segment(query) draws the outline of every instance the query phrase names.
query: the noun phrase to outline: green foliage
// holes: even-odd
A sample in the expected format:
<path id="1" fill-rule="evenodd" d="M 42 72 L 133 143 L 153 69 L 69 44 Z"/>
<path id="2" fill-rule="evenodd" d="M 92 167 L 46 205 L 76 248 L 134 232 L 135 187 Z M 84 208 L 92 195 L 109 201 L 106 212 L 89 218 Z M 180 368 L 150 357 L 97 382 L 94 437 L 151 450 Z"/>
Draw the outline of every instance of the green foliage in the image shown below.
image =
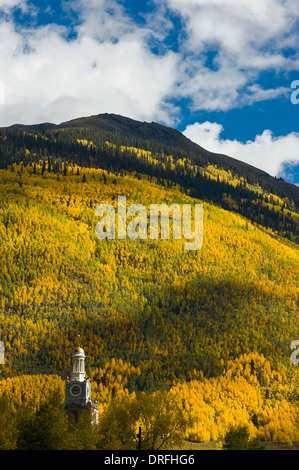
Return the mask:
<path id="1" fill-rule="evenodd" d="M 149 449 L 153 450 L 161 448 L 165 449 L 177 444 L 180 440 L 186 427 L 187 420 L 177 402 L 165 392 L 158 392 L 153 395 L 143 394 L 139 397 L 126 397 L 119 401 L 115 399 L 102 414 L 99 425 L 92 423 L 91 409 L 84 410 L 77 423 L 73 422 L 70 416 L 68 416 L 62 403 L 63 397 L 57 388 L 48 400 L 35 409 L 28 403 L 22 404 L 17 414 L 13 412 L 9 400 L 4 396 L 0 397 L 0 446 L 1 450 L 95 450 L 99 449 L 114 450 L 136 449 L 137 428 L 142 427 L 141 450 Z"/>
<path id="2" fill-rule="evenodd" d="M 72 450 L 98 450 L 99 431 L 97 426 L 92 423 L 92 412 L 91 408 L 87 408 L 80 416 L 78 423 L 72 424 L 68 429 L 68 441 L 67 449 Z"/>
<path id="3" fill-rule="evenodd" d="M 206 378 L 220 375 L 227 360 L 254 351 L 263 354 L 279 369 L 288 369 L 291 376 L 297 373 L 289 364 L 291 340 L 299 333 L 296 319 L 298 252 L 295 245 L 258 228 L 239 216 L 209 204 L 204 205 L 204 245 L 198 252 L 186 252 L 183 246 L 184 240 L 116 240 L 98 241 L 95 236 L 95 207 L 102 202 L 115 203 L 115 192 L 127 195 L 128 205 L 137 201 L 147 206 L 156 201 L 194 203 L 193 199 L 182 194 L 177 188 L 169 189 L 142 179 L 137 181 L 134 175 L 118 176 L 94 169 L 85 169 L 88 181 L 82 185 L 82 175 L 76 176 L 76 166 L 59 182 L 53 173 L 41 175 L 37 166 L 37 175 L 30 174 L 30 168 L 20 165 L 12 173 L 8 170 L 1 170 L 0 245 L 1 273 L 0 307 L 1 335 L 6 351 L 6 368 L 1 369 L 2 377 L 19 372 L 35 374 L 42 372 L 65 374 L 69 367 L 73 344 L 79 332 L 86 347 L 89 371 L 101 368 L 113 358 L 119 358 L 139 369 L 126 376 L 130 392 L 145 390 L 151 392 L 160 387 L 170 387 L 175 381 L 194 377 L 200 370 Z M 23 188 L 17 183 L 22 174 Z M 106 173 L 107 183 L 102 182 Z"/>
<path id="4" fill-rule="evenodd" d="M 249 429 L 245 426 L 238 426 L 240 427 L 233 428 L 228 431 L 225 436 L 225 440 L 223 446 L 223 450 L 265 450 L 265 446 L 261 443 L 259 439 L 257 438 L 250 440 L 249 437 Z"/>
<path id="5" fill-rule="evenodd" d="M 130 146 L 137 143 L 116 138 L 107 145 L 105 137 L 82 130 L 63 133 L 1 133 L 1 152 L 4 169 L 0 171 L 0 312 L 1 340 L 5 342 L 6 364 L 1 369 L 0 394 L 7 389 L 13 402 L 12 409 L 20 418 L 19 435 L 9 431 L 10 414 L 1 416 L 6 430 L 0 436 L 1 446 L 11 448 L 65 448 L 73 445 L 82 449 L 112 446 L 133 445 L 139 420 L 155 422 L 147 439 L 151 446 L 156 446 L 162 428 L 167 428 L 166 413 L 162 426 L 154 417 L 155 392 L 183 384 L 179 396 L 195 394 L 191 401 L 194 410 L 198 399 L 206 415 L 197 410 L 202 420 L 188 430 L 189 435 L 205 437 L 221 436 L 230 416 L 225 416 L 226 391 L 238 401 L 241 386 L 248 392 L 248 409 L 240 411 L 243 422 L 250 423 L 250 430 L 277 439 L 297 439 L 296 420 L 299 377 L 297 368 L 290 364 L 290 343 L 299 336 L 297 316 L 298 288 L 298 250 L 295 244 L 298 219 L 294 202 L 280 195 L 270 194 L 255 181 L 248 180 L 245 174 L 239 184 L 237 175 L 198 159 L 196 166 L 177 151 L 149 145 L 144 151 Z M 137 201 L 148 207 L 151 202 L 186 203 L 204 202 L 204 245 L 198 252 L 185 252 L 182 240 L 97 240 L 94 231 L 96 223 L 95 207 L 103 202 L 117 205 L 117 194 L 126 194 L 128 205 Z M 69 370 L 74 341 L 79 333 L 86 352 L 88 372 L 93 382 L 93 394 L 108 410 L 100 421 L 109 434 L 94 437 L 85 420 L 80 423 L 82 432 L 75 435 L 58 405 L 47 400 L 54 388 L 63 389 L 63 380 Z M 141 400 L 131 409 L 121 401 L 145 391 L 146 412 L 142 411 Z M 22 417 L 19 408 L 29 401 L 33 404 Z M 221 388 L 216 399 L 211 384 Z M 43 390 L 47 390 L 46 400 L 42 400 Z M 50 427 L 42 427 L 41 422 L 48 422 Z M 229 402 L 231 416 L 234 409 Z"/>
<path id="6" fill-rule="evenodd" d="M 49 400 L 49 401 L 40 406 L 36 412 L 31 411 L 30 408 L 26 409 L 19 421 L 17 447 L 21 450 L 64 450 L 69 448 L 70 443 L 68 437 L 68 418 L 62 405 L 61 406 L 62 396 L 56 391 Z"/>
<path id="7" fill-rule="evenodd" d="M 168 449 L 178 445 L 184 435 L 189 420 L 187 418 L 179 404 L 179 400 L 172 395 L 164 391 L 159 391 L 153 394 L 149 394 L 143 393 L 135 398 L 125 398 L 119 402 L 112 401 L 110 405 L 102 415 L 99 427 L 100 440 L 98 444 L 99 448 L 111 450 L 116 449 L 136 449 L 139 444 L 140 450 L 149 450 Z"/>
<path id="8" fill-rule="evenodd" d="M 16 418 L 12 410 L 9 398 L 8 398 L 5 393 L 0 397 L 0 450 L 14 450 L 16 447 L 16 441 L 17 437 L 16 432 Z"/>
<path id="9" fill-rule="evenodd" d="M 89 129 L 33 130 L 35 132 L 16 129 L 2 129 L 0 133 L 0 168 L 7 168 L 13 163 L 23 163 L 31 166 L 33 174 L 40 173 L 45 175 L 45 160 L 48 172 L 60 173 L 67 174 L 66 164 L 73 163 L 84 168 L 101 168 L 113 173 L 136 172 L 136 177 L 141 179 L 141 174 L 146 175 L 151 182 L 154 178 L 159 184 L 170 188 L 177 185 L 187 194 L 200 199 L 219 204 L 224 208 L 244 215 L 254 223 L 270 229 L 275 233 L 298 243 L 299 238 L 298 213 L 298 195 L 296 198 L 296 190 L 289 192 L 283 186 L 267 183 L 267 178 L 260 178 L 248 169 L 232 167 L 228 162 L 215 165 L 199 154 L 155 142 L 125 137 Z M 84 172 L 82 179 L 84 183 L 86 177 Z M 37 163 L 41 167 L 37 171 Z"/>

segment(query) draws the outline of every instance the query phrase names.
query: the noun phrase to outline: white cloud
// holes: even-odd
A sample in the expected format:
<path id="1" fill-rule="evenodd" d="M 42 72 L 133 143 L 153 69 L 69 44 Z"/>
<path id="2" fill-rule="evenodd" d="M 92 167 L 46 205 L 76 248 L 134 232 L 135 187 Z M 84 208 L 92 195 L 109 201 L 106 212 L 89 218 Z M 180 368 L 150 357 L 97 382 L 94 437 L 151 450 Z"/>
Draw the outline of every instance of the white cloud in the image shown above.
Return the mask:
<path id="1" fill-rule="evenodd" d="M 286 72 L 292 70 L 299 70 L 299 56 L 298 52 L 292 56 L 285 53 L 286 48 L 292 48 L 297 51 L 297 46 L 299 37 L 297 25 L 299 14 L 299 3 L 292 0 L 184 0 L 165 0 L 168 6 L 182 18 L 184 29 L 181 42 L 181 50 L 185 55 L 184 63 L 185 67 L 181 71 L 179 93 L 184 97 L 192 100 L 192 110 L 228 110 L 244 104 L 252 104 L 255 100 L 277 98 L 286 91 L 281 88 L 252 92 L 254 84 L 258 82 L 260 73 L 265 71 Z M 208 51 L 214 51 L 213 68 L 206 65 Z"/>
<path id="2" fill-rule="evenodd" d="M 9 12 L 15 7 L 19 7 L 35 16 L 38 12 L 29 0 L 0 0 L 0 7 L 6 14 L 0 18 L 0 43 L 6 45 L 0 49 L 0 81 L 4 82 L 6 91 L 5 102 L 0 111 L 0 126 L 12 124 L 16 122 L 34 123 L 44 121 L 60 122 L 79 116 L 109 112 L 119 113 L 136 119 L 162 122 L 169 125 L 175 125 L 180 111 L 173 103 L 181 98 L 187 98 L 192 110 L 225 111 L 262 101 L 282 98 L 289 93 L 289 89 L 279 86 L 264 88 L 257 82 L 261 71 L 299 70 L 299 55 L 288 57 L 284 54 L 284 47 L 297 47 L 298 33 L 293 26 L 299 15 L 299 3 L 288 0 L 208 0 L 165 0 L 157 2 L 156 10 L 145 16 L 143 25 L 135 23 L 125 9 L 125 2 L 117 0 L 70 0 L 61 2 L 65 10 L 73 15 L 74 10 L 79 19 L 69 37 L 70 30 L 54 23 L 27 28 L 15 24 Z M 179 15 L 184 25 L 181 34 L 175 30 L 169 14 L 170 9 Z M 178 47 L 175 53 L 164 40 L 168 34 L 180 35 Z M 208 51 L 214 51 L 213 68 L 207 63 Z M 152 46 L 156 46 L 157 53 L 152 52 Z"/>
<path id="3" fill-rule="evenodd" d="M 4 12 L 8 12 L 14 8 L 18 8 L 27 9 L 27 0 L 0 0 L 0 9 L 4 11 Z"/>
<path id="4" fill-rule="evenodd" d="M 171 51 L 161 55 L 153 54 L 147 45 L 148 31 L 133 24 L 116 2 L 109 2 L 109 11 L 106 10 L 107 2 L 72 2 L 72 7 L 76 7 L 81 20 L 76 29 L 76 38 L 68 39 L 68 30 L 64 27 L 52 24 L 31 29 L 17 29 L 12 20 L 6 17 L 0 21 L 0 42 L 8 46 L 0 50 L 0 62 L 1 78 L 6 88 L 5 105 L 1 108 L 0 125 L 8 125 L 16 122 L 35 123 L 43 121 L 60 122 L 76 117 L 107 112 L 118 113 L 141 120 L 150 119 L 172 124 L 176 109 L 167 103 L 166 99 L 173 87 L 176 75 L 177 55 Z"/>
<path id="5" fill-rule="evenodd" d="M 225 130 L 221 124 L 208 122 L 198 123 L 187 126 L 183 134 L 194 142 L 212 152 L 228 155 L 232 157 L 261 169 L 273 176 L 279 176 L 283 170 L 285 162 L 289 162 L 292 166 L 299 163 L 299 133 L 293 132 L 285 136 L 274 137 L 270 130 L 265 130 L 261 135 L 257 135 L 254 140 L 243 143 L 236 140 L 222 139 L 220 134 Z"/>
<path id="6" fill-rule="evenodd" d="M 298 3 L 291 0 L 242 0 L 189 0 L 165 0 L 169 7 L 173 9 L 185 19 L 186 30 L 188 42 L 186 43 L 192 51 L 204 50 L 208 44 L 218 44 L 223 52 L 228 53 L 245 66 L 250 65 L 252 56 L 257 54 L 260 58 L 264 57 L 267 62 L 272 55 L 280 54 L 283 62 L 283 57 L 280 53 L 288 40 L 288 47 L 292 44 L 296 48 L 296 23 L 298 19 L 299 9 Z M 260 49 L 267 46 L 267 51 Z"/>

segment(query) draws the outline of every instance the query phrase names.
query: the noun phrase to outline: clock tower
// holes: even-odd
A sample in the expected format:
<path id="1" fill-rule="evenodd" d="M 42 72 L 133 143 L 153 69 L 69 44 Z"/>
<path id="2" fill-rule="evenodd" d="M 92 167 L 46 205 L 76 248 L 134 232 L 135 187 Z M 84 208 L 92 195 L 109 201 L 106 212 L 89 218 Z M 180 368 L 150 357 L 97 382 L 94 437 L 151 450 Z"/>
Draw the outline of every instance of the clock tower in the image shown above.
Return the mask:
<path id="1" fill-rule="evenodd" d="M 67 380 L 65 387 L 65 408 L 68 414 L 74 417 L 75 422 L 77 423 L 83 411 L 91 407 L 92 415 L 92 422 L 97 425 L 98 421 L 98 405 L 91 402 L 91 384 L 88 378 L 86 378 L 85 367 L 85 355 L 84 350 L 80 347 L 76 347 L 73 352 L 72 370 L 70 380 Z"/>

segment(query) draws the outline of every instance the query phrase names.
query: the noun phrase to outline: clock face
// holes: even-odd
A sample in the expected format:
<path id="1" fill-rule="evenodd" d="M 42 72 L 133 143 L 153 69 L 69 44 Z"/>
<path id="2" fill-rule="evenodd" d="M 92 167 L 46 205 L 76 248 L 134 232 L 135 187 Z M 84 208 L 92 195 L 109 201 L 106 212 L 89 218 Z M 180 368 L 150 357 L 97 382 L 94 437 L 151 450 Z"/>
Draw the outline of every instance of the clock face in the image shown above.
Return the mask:
<path id="1" fill-rule="evenodd" d="M 70 393 L 74 396 L 78 396 L 81 392 L 82 390 L 80 386 L 76 384 L 74 385 L 70 388 Z"/>

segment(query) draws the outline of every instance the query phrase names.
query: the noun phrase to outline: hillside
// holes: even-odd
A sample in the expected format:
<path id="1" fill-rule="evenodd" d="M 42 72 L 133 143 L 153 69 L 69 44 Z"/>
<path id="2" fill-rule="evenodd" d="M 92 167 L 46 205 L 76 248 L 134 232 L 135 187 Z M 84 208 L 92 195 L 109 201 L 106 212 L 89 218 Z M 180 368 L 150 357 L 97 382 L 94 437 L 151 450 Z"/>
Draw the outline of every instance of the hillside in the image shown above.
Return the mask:
<path id="1" fill-rule="evenodd" d="M 32 167 L 15 166 L 13 170 L 1 170 L 1 256 L 2 260 L 1 305 L 4 310 L 3 331 L 10 339 L 11 354 L 10 367 L 32 370 L 45 366 L 63 371 L 69 358 L 73 340 L 78 330 L 92 352 L 91 364 L 103 364 L 109 357 L 120 356 L 136 364 L 154 359 L 158 375 L 172 370 L 175 375 L 184 375 L 195 367 L 208 375 L 216 375 L 221 368 L 219 361 L 253 350 L 271 356 L 275 361 L 288 363 L 290 342 L 296 335 L 298 252 L 296 246 L 272 237 L 240 216 L 207 203 L 204 204 L 204 243 L 201 250 L 188 253 L 183 250 L 184 240 L 98 240 L 94 233 L 96 221 L 95 207 L 102 202 L 116 203 L 116 194 L 126 194 L 128 204 L 138 201 L 148 207 L 152 202 L 187 202 L 193 200 L 176 189 L 167 189 L 152 181 L 137 178 L 133 175 L 119 176 L 98 170 L 71 168 L 66 176 L 45 172 L 42 176 L 40 167 L 32 174 Z M 82 183 L 83 170 L 87 181 Z"/>
<path id="2" fill-rule="evenodd" d="M 47 167 L 57 173 L 65 171 L 71 163 L 82 167 L 102 169 L 110 172 L 135 171 L 140 175 L 146 175 L 150 178 L 157 178 L 160 184 L 170 188 L 174 185 L 179 185 L 181 191 L 190 196 L 197 198 L 243 215 L 254 223 L 272 230 L 273 236 L 282 236 L 293 242 L 299 243 L 298 187 L 272 177 L 252 167 L 225 156 L 215 156 L 194 144 L 177 131 L 155 124 L 142 123 L 114 115 L 105 115 L 92 118 L 84 118 L 64 123 L 59 126 L 44 124 L 31 127 L 19 126 L 0 130 L 0 168 L 9 168 L 12 163 L 37 164 L 42 165 L 42 173 Z"/>
<path id="3" fill-rule="evenodd" d="M 295 243 L 298 216 L 295 202 L 280 195 L 268 192 L 248 175 L 239 177 L 224 166 L 219 167 L 198 158 L 196 166 L 191 158 L 164 146 L 165 153 L 161 153 L 161 143 L 142 148 L 132 147 L 134 140 L 114 134 L 96 134 L 92 130 L 64 129 L 56 130 L 6 130 L 0 135 L 3 167 L 0 171 L 0 312 L 1 337 L 6 347 L 6 365 L 0 369 L 0 392 L 8 389 L 15 407 L 31 399 L 39 403 L 55 386 L 63 391 L 63 381 L 69 372 L 72 350 L 78 334 L 86 352 L 88 373 L 93 382 L 95 397 L 105 406 L 120 397 L 132 397 L 142 391 L 152 394 L 158 390 L 164 390 L 180 399 L 184 408 L 188 405 L 197 418 L 197 425 L 188 430 L 187 437 L 201 440 L 218 439 L 229 424 L 247 422 L 253 435 L 259 432 L 266 439 L 294 441 L 299 440 L 296 424 L 298 417 L 298 367 L 290 363 L 290 343 L 299 338 L 298 311 L 298 247 Z M 200 251 L 184 251 L 184 240 L 98 240 L 95 235 L 96 207 L 103 202 L 117 206 L 117 195 L 127 195 L 127 204 L 140 203 L 148 207 L 153 203 L 204 203 L 204 243 Z M 247 195 L 248 218 L 235 206 Z M 201 179 L 202 186 L 190 190 L 187 183 L 195 176 Z M 253 424 L 255 414 L 259 417 L 260 427 Z M 257 213 L 263 216 L 259 221 L 253 220 Z"/>

